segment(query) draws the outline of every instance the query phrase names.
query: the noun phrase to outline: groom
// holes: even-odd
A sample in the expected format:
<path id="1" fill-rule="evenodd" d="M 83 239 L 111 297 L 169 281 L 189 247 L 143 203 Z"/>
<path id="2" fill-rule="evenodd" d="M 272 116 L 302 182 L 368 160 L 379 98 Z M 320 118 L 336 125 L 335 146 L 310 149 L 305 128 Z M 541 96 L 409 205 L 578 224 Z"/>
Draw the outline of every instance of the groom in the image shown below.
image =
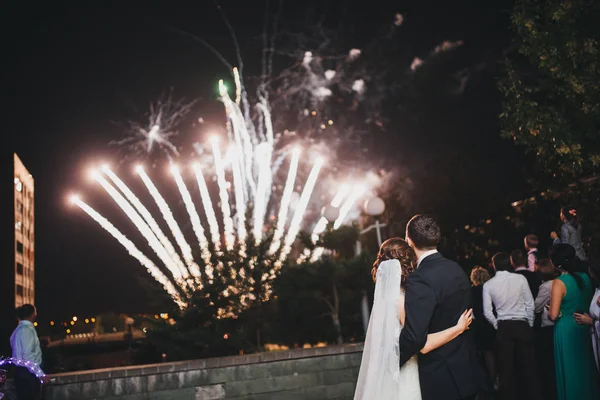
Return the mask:
<path id="1" fill-rule="evenodd" d="M 456 263 L 443 257 L 436 249 L 441 237 L 439 225 L 430 215 L 416 215 L 409 222 L 406 229 L 406 240 L 415 251 L 418 258 L 416 271 L 407 278 L 405 299 L 406 322 L 399 339 L 400 351 L 400 367 L 425 346 L 428 333 L 435 333 L 455 325 L 463 311 L 472 307 L 470 283 L 462 268 Z M 455 339 L 443 346 L 426 354 L 420 354 L 418 359 L 422 400 L 441 400 L 474 399 L 484 378 L 483 372 L 476 357 L 471 332 L 467 331 Z"/>

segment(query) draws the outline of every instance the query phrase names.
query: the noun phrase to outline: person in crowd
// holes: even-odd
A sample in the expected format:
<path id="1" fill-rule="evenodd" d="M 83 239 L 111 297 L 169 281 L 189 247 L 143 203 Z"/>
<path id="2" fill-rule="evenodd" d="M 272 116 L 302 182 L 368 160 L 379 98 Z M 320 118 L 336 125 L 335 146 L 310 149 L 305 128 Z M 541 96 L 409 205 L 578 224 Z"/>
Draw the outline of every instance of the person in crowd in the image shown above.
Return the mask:
<path id="1" fill-rule="evenodd" d="M 491 259 L 497 275 L 484 284 L 483 291 L 483 301 L 484 315 L 497 331 L 496 337 L 497 341 L 500 390 L 500 398 L 506 400 L 518 398 L 526 393 L 529 399 L 535 400 L 540 398 L 540 392 L 535 357 L 534 333 L 533 329 L 534 319 L 534 301 L 526 279 L 520 274 L 511 273 L 510 256 L 505 253 L 498 253 Z M 518 386 L 519 391 L 517 395 L 516 375 L 514 371 L 521 371 L 525 379 L 524 384 Z M 495 306 L 497 316 L 492 312 Z"/>
<path id="2" fill-rule="evenodd" d="M 590 264 L 589 272 L 596 287 L 594 295 L 593 295 L 589 309 L 589 313 L 575 313 L 575 321 L 581 325 L 586 325 L 590 327 L 590 333 L 592 340 L 592 345 L 597 368 L 600 373 L 600 261 L 596 260 Z"/>
<path id="3" fill-rule="evenodd" d="M 558 244 L 552 250 L 552 263 L 561 272 L 560 276 L 553 281 L 548 315 L 550 320 L 555 321 L 554 341 L 557 387 L 557 399 L 562 400 L 596 400 L 600 398 L 599 381 L 593 355 L 592 345 L 589 339 L 589 328 L 576 322 L 575 314 L 581 314 L 589 308 L 593 293 L 592 284 L 590 278 L 586 273 L 578 272 L 580 261 L 577 257 L 575 248 L 568 244 Z"/>
<path id="4" fill-rule="evenodd" d="M 30 304 L 26 304 L 16 309 L 17 316 L 19 323 L 11 336 L 10 341 L 12 349 L 12 357 L 17 359 L 34 363 L 41 368 L 42 354 L 39 339 L 34 325 L 37 315 L 36 308 Z M 18 399 L 36 400 L 41 398 L 41 385 L 40 380 L 36 376 L 32 374 L 28 368 L 19 366 L 15 368 L 14 377 L 14 381 L 17 393 Z"/>
<path id="5" fill-rule="evenodd" d="M 562 224 L 560 231 L 560 235 L 555 232 L 551 232 L 551 237 L 554 241 L 554 245 L 562 243 L 563 244 L 568 244 L 574 247 L 577 257 L 584 262 L 587 259 L 582 240 L 582 226 L 579 221 L 577 214 L 577 210 L 573 207 L 568 206 L 561 208 L 560 217 Z"/>
<path id="6" fill-rule="evenodd" d="M 527 252 L 527 268 L 534 273 L 535 265 L 539 258 L 539 254 L 538 250 L 539 240 L 537 236 L 533 234 L 529 234 L 524 238 L 525 249 Z"/>
<path id="7" fill-rule="evenodd" d="M 542 395 L 545 400 L 551 400 L 556 399 L 556 377 L 554 355 L 554 322 L 549 319 L 546 305 L 550 303 L 552 284 L 559 274 L 557 270 L 549 259 L 541 259 L 536 265 L 536 270 L 542 282 L 535 300 L 535 313 L 540 315 L 541 323 L 541 327 L 536 332 L 536 353 L 538 365 L 538 371 L 544 382 L 542 386 Z"/>
<path id="8" fill-rule="evenodd" d="M 495 351 L 496 333 L 494 327 L 488 322 L 484 316 L 483 307 L 483 285 L 492 278 L 489 273 L 484 267 L 477 266 L 470 272 L 470 279 L 472 283 L 473 301 L 473 314 L 474 318 L 472 326 L 474 335 L 475 343 L 478 350 L 483 356 L 487 370 L 489 379 L 497 390 L 498 387 Z"/>
<path id="9" fill-rule="evenodd" d="M 529 287 L 533 297 L 535 299 L 538 293 L 541 282 L 539 276 L 536 272 L 529 270 L 526 264 L 528 260 L 525 256 L 522 250 L 517 249 L 511 252 L 510 259 L 512 267 L 514 272 L 520 274 L 526 278 Z"/>

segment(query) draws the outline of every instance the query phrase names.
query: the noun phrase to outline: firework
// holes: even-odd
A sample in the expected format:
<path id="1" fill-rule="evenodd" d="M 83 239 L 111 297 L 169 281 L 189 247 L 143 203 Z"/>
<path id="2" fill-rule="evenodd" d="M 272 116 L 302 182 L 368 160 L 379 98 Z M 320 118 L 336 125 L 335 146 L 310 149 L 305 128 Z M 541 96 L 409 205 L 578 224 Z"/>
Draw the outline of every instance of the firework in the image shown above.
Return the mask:
<path id="1" fill-rule="evenodd" d="M 126 149 L 132 153 L 139 155 L 147 155 L 157 151 L 163 152 L 170 157 L 181 155 L 172 140 L 178 133 L 178 126 L 191 110 L 195 102 L 174 101 L 170 93 L 168 96 L 163 96 L 156 102 L 150 104 L 150 109 L 145 122 L 138 122 L 130 121 L 125 129 L 127 137 L 110 143 Z"/>
<path id="2" fill-rule="evenodd" d="M 105 218 L 84 202 L 78 196 L 74 195 L 71 198 L 71 202 L 79 207 L 111 235 L 128 251 L 130 255 L 136 259 L 145 267 L 155 280 L 162 284 L 166 292 L 169 293 L 175 302 L 181 306 L 185 304 L 182 300 L 179 292 L 165 274 L 148 258 L 123 234 L 111 223 Z"/>
<path id="3" fill-rule="evenodd" d="M 258 245 L 265 240 L 270 215 L 275 225 L 271 242 L 267 244 L 268 254 L 272 259 L 266 260 L 260 283 L 263 288 L 270 288 L 278 270 L 287 259 L 299 232 L 307 227 L 306 214 L 324 166 L 324 160 L 317 156 L 303 185 L 296 186 L 303 178 L 299 149 L 290 150 L 291 142 L 279 147 L 273 129 L 269 105 L 263 98 L 256 108 L 261 115 L 259 126 L 255 126 L 248 110 L 239 108 L 246 106 L 241 79 L 235 70 L 236 100 L 232 101 L 223 82 L 219 82 L 220 95 L 226 109 L 228 134 L 227 152 L 224 158 L 221 151 L 222 139 L 213 135 L 208 143 L 213 157 L 193 161 L 192 168 L 200 194 L 199 199 L 194 199 L 181 169 L 171 162 L 171 174 L 187 212 L 187 223 L 192 227 L 197 243 L 191 245 L 186 239 L 167 202 L 143 168 L 139 166 L 135 169 L 158 208 L 180 253 L 176 249 L 150 212 L 128 186 L 108 166 L 101 169 L 115 186 L 108 182 L 100 172 L 95 173 L 94 178 L 126 214 L 146 240 L 165 268 L 164 272 L 111 223 L 79 199 L 73 201 L 77 205 L 108 232 L 161 283 L 177 304 L 182 306 L 185 300 L 182 295 L 211 283 L 227 270 L 233 279 L 246 279 L 250 287 L 256 283 L 246 270 L 253 270 L 258 262 L 256 256 L 246 259 L 245 251 L 249 234 Z M 179 120 L 189 109 L 183 108 L 169 116 L 163 108 L 150 120 L 152 124 L 137 144 L 138 149 L 144 143 L 146 152 L 150 153 L 159 144 L 171 159 L 178 151 L 168 140 L 169 134 L 175 131 L 174 121 Z M 335 222 L 335 229 L 342 224 L 355 204 L 365 191 L 365 187 L 351 189 L 345 185 L 336 194 L 331 204 L 340 208 L 339 218 Z M 239 249 L 237 257 L 245 267 L 235 270 L 231 261 L 221 261 L 219 257 L 222 251 L 229 251 Z M 242 299 L 258 299 L 255 293 L 242 291 L 241 287 L 230 286 L 221 293 L 226 297 L 232 294 L 240 294 Z M 279 170 L 289 158 L 289 164 L 282 193 L 274 192 Z M 312 238 L 315 243 L 327 226 L 327 221 L 321 218 L 313 229 Z M 207 183 L 211 179 L 217 182 L 219 203 L 214 205 Z M 207 228 L 203 227 L 199 205 L 205 212 Z M 199 249 L 200 259 L 194 260 L 192 247 Z M 296 203 L 292 202 L 296 187 L 301 193 Z M 288 223 L 288 214 L 294 211 Z"/>

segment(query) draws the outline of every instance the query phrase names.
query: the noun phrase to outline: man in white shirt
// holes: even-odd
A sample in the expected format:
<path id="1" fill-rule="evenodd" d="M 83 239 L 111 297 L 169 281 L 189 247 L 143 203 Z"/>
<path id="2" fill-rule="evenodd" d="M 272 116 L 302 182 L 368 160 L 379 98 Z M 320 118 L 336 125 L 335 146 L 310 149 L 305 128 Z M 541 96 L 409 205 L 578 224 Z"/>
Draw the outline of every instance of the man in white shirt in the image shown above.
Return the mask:
<path id="1" fill-rule="evenodd" d="M 497 253 L 492 259 L 493 265 L 496 271 L 496 275 L 483 285 L 483 301 L 484 315 L 497 331 L 498 359 L 501 398 L 507 400 L 522 397 L 516 393 L 515 370 L 523 371 L 526 379 L 526 388 L 519 384 L 519 390 L 526 389 L 530 399 L 536 400 L 540 398 L 538 379 L 535 357 L 535 344 L 533 327 L 534 321 L 534 301 L 527 280 L 521 275 L 510 272 L 511 268 L 510 257 L 505 253 Z M 516 364 L 517 359 L 521 364 L 519 369 Z M 495 307 L 497 316 L 492 312 Z"/>
<path id="2" fill-rule="evenodd" d="M 33 323 L 37 316 L 36 309 L 32 304 L 27 304 L 17 308 L 17 316 L 19 319 L 19 324 L 11 336 L 12 357 L 19 360 L 35 363 L 35 366 L 40 367 L 42 363 L 42 354 L 38 335 Z M 41 398 L 41 384 L 39 379 L 36 375 L 32 374 L 28 368 L 24 367 L 15 367 L 15 384 L 19 399 L 27 399 L 36 400 Z"/>

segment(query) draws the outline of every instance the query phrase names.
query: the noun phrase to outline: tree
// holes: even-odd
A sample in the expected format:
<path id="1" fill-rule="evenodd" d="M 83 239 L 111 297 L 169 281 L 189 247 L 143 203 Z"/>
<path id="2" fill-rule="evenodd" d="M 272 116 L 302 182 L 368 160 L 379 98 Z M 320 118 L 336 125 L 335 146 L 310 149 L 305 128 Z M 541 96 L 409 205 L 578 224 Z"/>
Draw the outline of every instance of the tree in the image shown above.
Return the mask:
<path id="1" fill-rule="evenodd" d="M 600 51 L 599 45 L 600 33 L 596 24 L 600 17 L 600 4 L 594 1 L 582 0 L 563 1 L 559 0 L 518 0 L 512 14 L 512 26 L 517 38 L 518 54 L 511 56 L 506 62 L 507 75 L 499 84 L 506 97 L 502 115 L 502 135 L 522 145 L 535 156 L 542 171 L 562 182 L 566 181 L 570 183 L 577 178 L 597 172 L 600 161 Z"/>
<path id="2" fill-rule="evenodd" d="M 278 323 L 280 330 L 279 336 L 284 343 L 293 344 L 313 343 L 322 341 L 342 343 L 345 341 L 360 340 L 364 334 L 361 321 L 360 306 L 363 290 L 369 290 L 373 287 L 370 272 L 370 256 L 364 255 L 349 260 L 327 256 L 316 262 L 290 266 L 285 270 L 275 284 L 275 292 L 277 293 Z"/>
<path id="3" fill-rule="evenodd" d="M 286 329 L 280 334 L 285 341 L 297 343 L 301 339 L 312 341 L 324 340 L 343 343 L 345 339 L 362 337 L 360 313 L 360 303 L 363 293 L 372 287 L 370 272 L 371 257 L 367 254 L 356 255 L 355 244 L 359 237 L 358 229 L 354 226 L 345 226 L 335 230 L 329 227 L 314 245 L 307 234 L 302 234 L 300 238 L 308 249 L 318 245 L 330 252 L 318 261 L 303 263 L 286 268 L 275 284 L 281 327 L 299 326 L 292 331 Z M 319 325 L 321 330 L 305 330 Z M 330 323 L 323 324 L 325 317 Z M 297 319 L 302 314 L 302 320 Z"/>

